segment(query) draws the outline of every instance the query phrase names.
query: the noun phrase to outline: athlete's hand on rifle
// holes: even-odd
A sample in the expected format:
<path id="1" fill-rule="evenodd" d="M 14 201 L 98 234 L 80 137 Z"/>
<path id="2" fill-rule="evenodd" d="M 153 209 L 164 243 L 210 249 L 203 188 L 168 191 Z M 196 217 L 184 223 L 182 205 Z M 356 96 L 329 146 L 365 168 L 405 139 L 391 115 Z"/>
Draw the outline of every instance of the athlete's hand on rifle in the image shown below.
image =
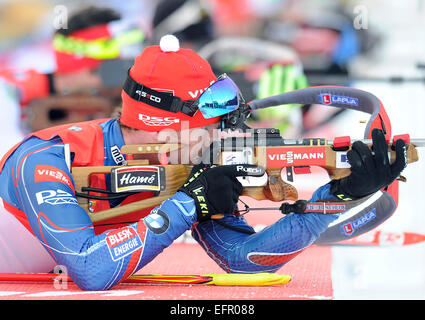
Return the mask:
<path id="1" fill-rule="evenodd" d="M 348 176 L 339 180 L 334 180 L 330 182 L 331 187 L 330 192 L 342 200 L 348 200 L 360 198 L 376 192 L 392 183 L 400 174 L 407 164 L 406 146 L 404 141 L 400 139 L 395 142 L 396 159 L 391 165 L 388 154 L 388 147 L 383 131 L 375 128 L 372 132 L 373 149 L 371 151 L 367 145 L 360 141 L 354 142 L 351 150 L 346 154 L 351 167 L 351 174 Z"/>
<path id="2" fill-rule="evenodd" d="M 254 176 L 258 177 L 264 175 L 264 168 L 254 165 L 240 164 L 242 165 L 231 165 L 215 166 L 200 164 L 194 166 L 187 180 L 179 190 L 185 193 L 194 199 L 196 207 L 198 221 L 202 222 L 211 218 L 211 216 L 218 214 L 234 214 L 238 200 L 243 188 L 241 183 L 237 179 L 237 177 L 248 176 Z"/>

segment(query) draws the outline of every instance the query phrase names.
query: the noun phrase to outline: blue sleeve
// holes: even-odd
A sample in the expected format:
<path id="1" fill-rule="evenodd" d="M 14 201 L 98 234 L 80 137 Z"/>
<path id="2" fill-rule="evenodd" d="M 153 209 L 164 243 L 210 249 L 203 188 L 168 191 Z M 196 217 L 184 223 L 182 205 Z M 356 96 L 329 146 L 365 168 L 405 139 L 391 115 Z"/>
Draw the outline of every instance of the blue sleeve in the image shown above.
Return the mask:
<path id="1" fill-rule="evenodd" d="M 339 214 L 328 214 L 310 213 L 308 214 L 304 214 L 296 215 L 296 217 L 300 218 L 305 221 L 306 225 L 313 237 L 312 241 L 314 242 L 319 236 L 323 232 L 325 231 L 330 223 L 338 218 Z M 316 190 L 309 201 L 310 202 L 317 202 L 321 200 L 328 199 L 336 199 L 336 197 L 330 194 L 330 184 L 325 184 L 327 185 L 322 186 Z"/>
<path id="2" fill-rule="evenodd" d="M 220 223 L 213 221 L 196 225 L 192 231 L 192 235 L 200 244 L 211 258 L 226 272 L 244 273 L 261 272 L 275 272 L 313 243 L 327 228 L 330 222 L 338 218 L 338 214 L 321 214 L 317 213 L 299 214 L 292 213 L 283 217 L 273 224 L 258 232 L 250 234 L 239 231 L 232 227 L 253 231 L 244 218 L 231 215 L 226 215 Z M 329 184 L 321 187 L 314 193 L 310 202 L 314 202 L 319 200 L 333 198 L 329 193 Z"/>
<path id="3" fill-rule="evenodd" d="M 145 265 L 172 243 L 175 239 L 188 230 L 195 220 L 196 215 L 193 200 L 182 193 L 178 193 L 154 209 L 142 220 L 127 226 L 96 235 L 90 217 L 79 205 L 75 196 L 73 180 L 65 160 L 64 145 L 59 141 L 44 141 L 37 139 L 31 139 L 14 157 L 13 165 L 16 176 L 16 196 L 19 207 L 26 215 L 33 232 L 59 265 L 65 266 L 70 277 L 83 290 L 106 290 L 137 271 Z"/>

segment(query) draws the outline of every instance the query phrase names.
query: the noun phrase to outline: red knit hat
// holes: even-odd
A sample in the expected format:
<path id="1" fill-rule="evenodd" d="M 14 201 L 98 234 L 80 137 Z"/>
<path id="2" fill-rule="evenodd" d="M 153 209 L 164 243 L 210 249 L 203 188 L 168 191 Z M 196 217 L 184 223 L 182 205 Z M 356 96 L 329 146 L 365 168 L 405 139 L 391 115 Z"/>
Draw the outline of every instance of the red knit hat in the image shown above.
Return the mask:
<path id="1" fill-rule="evenodd" d="M 208 62 L 202 58 L 192 50 L 180 48 L 177 37 L 168 35 L 161 38 L 160 45 L 147 47 L 135 60 L 134 64 L 128 73 L 133 80 L 156 91 L 171 93 L 184 101 L 197 99 L 202 92 L 217 80 Z M 164 110 L 133 99 L 123 89 L 122 94 L 122 112 L 120 120 L 126 126 L 146 131 L 155 132 L 165 129 L 182 130 L 182 122 L 188 121 L 184 128 L 193 128 L 205 126 L 219 121 L 219 117 L 205 119 L 199 111 L 192 117 L 181 112 L 173 112 Z"/>
<path id="2" fill-rule="evenodd" d="M 102 62 L 102 60 L 87 57 L 73 53 L 66 52 L 59 50 L 56 47 L 54 51 L 57 66 L 56 71 L 58 73 L 71 73 L 87 69 L 96 69 Z M 111 35 L 108 29 L 107 24 L 103 24 L 76 31 L 70 35 L 74 38 L 80 40 L 87 41 L 94 40 L 104 38 L 111 38 Z"/>
<path id="3" fill-rule="evenodd" d="M 85 28 L 75 31 L 68 35 L 56 34 L 53 38 L 53 45 L 57 66 L 56 73 L 70 73 L 79 71 L 96 69 L 103 61 L 107 60 L 134 57 L 134 50 L 140 48 L 145 36 L 142 30 L 127 20 L 115 20 L 105 24 L 97 25 Z"/>

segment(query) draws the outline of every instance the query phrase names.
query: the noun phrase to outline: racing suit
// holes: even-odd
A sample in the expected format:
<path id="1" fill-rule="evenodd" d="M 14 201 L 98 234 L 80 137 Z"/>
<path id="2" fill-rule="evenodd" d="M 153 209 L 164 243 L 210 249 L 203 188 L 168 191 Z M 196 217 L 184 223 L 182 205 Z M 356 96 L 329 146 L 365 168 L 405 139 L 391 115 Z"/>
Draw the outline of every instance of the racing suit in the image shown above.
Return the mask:
<path id="1" fill-rule="evenodd" d="M 49 94 L 48 83 L 48 77 L 33 70 L 22 72 L 14 72 L 1 70 L 0 73 L 0 99 L 1 103 L 0 114 L 0 130 L 2 138 L 0 142 L 0 158 L 14 145 L 23 139 L 24 135 L 23 132 L 22 121 L 23 117 L 21 112 L 31 99 L 42 97 Z M 27 232 L 23 226 L 7 211 L 3 207 L 2 203 L 0 203 L 0 272 L 40 272 L 54 265 L 47 253 L 33 236 Z M 10 239 L 15 239 L 18 241 L 10 241 Z"/>
<path id="2" fill-rule="evenodd" d="M 338 215 L 310 214 L 290 214 L 258 233 L 246 233 L 231 229 L 212 220 L 201 223 L 196 222 L 196 209 L 193 199 L 184 193 L 178 192 L 157 207 L 139 212 L 130 219 L 126 216 L 121 225 L 110 224 L 106 227 L 93 224 L 88 214 L 77 202 L 71 168 L 81 166 L 106 165 L 117 165 L 117 158 L 113 151 L 122 147 L 125 143 L 116 119 L 102 119 L 85 122 L 64 125 L 39 131 L 28 136 L 5 155 L 0 164 L 0 195 L 6 208 L 35 236 L 57 264 L 65 266 L 70 277 L 83 290 L 106 290 L 132 275 L 152 260 L 184 232 L 192 228 L 192 234 L 210 256 L 227 272 L 241 272 L 245 273 L 275 271 L 314 242 L 317 238 Z M 242 217 L 227 215 L 222 219 L 226 224 L 253 231 Z M 119 205 L 119 202 L 102 200 L 89 207 L 94 212 Z M 329 188 L 326 184 L 314 193 L 312 201 L 330 198 Z M 108 188 L 110 181 L 104 175 L 92 178 L 91 186 Z M 142 197 L 152 197 L 153 193 L 143 192 Z"/>

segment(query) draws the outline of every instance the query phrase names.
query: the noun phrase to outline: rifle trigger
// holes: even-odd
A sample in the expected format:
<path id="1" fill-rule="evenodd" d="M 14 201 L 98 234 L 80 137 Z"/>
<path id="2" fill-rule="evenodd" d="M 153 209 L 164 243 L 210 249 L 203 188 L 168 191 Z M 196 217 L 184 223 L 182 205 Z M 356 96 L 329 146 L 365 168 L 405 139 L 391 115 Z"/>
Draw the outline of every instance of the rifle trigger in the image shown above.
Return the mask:
<path id="1" fill-rule="evenodd" d="M 286 173 L 287 181 L 291 182 L 295 181 L 293 179 L 293 171 L 292 167 L 286 167 Z"/>

